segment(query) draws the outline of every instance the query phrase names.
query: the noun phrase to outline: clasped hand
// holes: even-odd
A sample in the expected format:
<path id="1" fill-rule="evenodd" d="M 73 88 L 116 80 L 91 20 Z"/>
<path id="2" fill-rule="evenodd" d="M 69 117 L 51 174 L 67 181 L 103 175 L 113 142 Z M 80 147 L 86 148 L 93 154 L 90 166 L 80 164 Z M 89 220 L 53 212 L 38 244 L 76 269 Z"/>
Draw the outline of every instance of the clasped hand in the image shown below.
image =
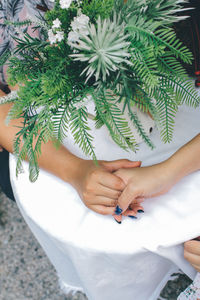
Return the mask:
<path id="1" fill-rule="evenodd" d="M 145 198 L 152 197 L 162 194 L 168 191 L 175 182 L 176 180 L 169 168 L 167 161 L 150 167 L 140 167 L 142 162 L 133 162 L 124 159 L 110 162 L 99 161 L 97 166 L 93 161 L 82 160 L 80 166 L 73 184 L 85 205 L 90 209 L 100 214 L 107 215 L 113 215 L 118 222 L 121 222 L 122 215 L 135 217 L 138 210 L 141 211 L 143 209 L 140 204 Z"/>

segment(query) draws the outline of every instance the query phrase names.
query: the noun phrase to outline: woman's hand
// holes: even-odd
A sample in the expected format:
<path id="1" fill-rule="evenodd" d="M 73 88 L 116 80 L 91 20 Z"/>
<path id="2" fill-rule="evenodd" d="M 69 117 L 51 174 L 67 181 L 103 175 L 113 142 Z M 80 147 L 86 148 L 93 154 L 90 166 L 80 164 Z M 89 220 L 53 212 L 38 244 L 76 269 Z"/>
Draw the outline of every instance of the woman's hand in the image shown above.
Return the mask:
<path id="1" fill-rule="evenodd" d="M 118 203 L 119 207 L 125 212 L 129 208 L 136 203 L 141 203 L 145 198 L 154 197 L 166 193 L 177 181 L 176 175 L 172 171 L 167 161 L 162 163 L 148 167 L 145 167 L 133 169 L 124 169 L 118 170 L 115 174 L 124 181 L 126 187 L 119 198 Z"/>
<path id="2" fill-rule="evenodd" d="M 76 168 L 75 174 L 70 182 L 78 192 L 82 200 L 87 207 L 92 210 L 100 214 L 107 215 L 113 215 L 115 211 L 118 199 L 125 187 L 125 184 L 122 179 L 114 174 L 112 173 L 122 168 L 132 168 L 139 167 L 141 163 L 139 162 L 133 162 L 126 160 L 121 160 L 109 162 L 103 161 L 99 161 L 97 166 L 93 161 L 89 160 L 80 160 L 79 164 Z"/>
<path id="3" fill-rule="evenodd" d="M 200 241 L 192 240 L 187 242 L 184 245 L 184 258 L 195 268 L 197 272 L 200 272 Z"/>

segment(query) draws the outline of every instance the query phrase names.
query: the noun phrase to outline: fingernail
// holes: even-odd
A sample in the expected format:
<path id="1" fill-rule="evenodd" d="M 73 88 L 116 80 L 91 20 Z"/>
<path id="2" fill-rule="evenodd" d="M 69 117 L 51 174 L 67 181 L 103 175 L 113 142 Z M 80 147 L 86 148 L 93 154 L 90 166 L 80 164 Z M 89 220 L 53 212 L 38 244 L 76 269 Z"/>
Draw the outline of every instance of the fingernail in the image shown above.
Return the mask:
<path id="1" fill-rule="evenodd" d="M 118 206 L 117 205 L 115 212 L 116 215 L 120 215 L 121 214 L 123 210 Z"/>
<path id="2" fill-rule="evenodd" d="M 123 223 L 122 222 L 115 219 L 115 221 L 119 224 Z"/>
<path id="3" fill-rule="evenodd" d="M 144 213 L 144 210 L 141 209 L 136 212 L 140 213 Z"/>
<path id="4" fill-rule="evenodd" d="M 137 219 L 137 217 L 129 215 L 128 217 L 133 219 Z"/>

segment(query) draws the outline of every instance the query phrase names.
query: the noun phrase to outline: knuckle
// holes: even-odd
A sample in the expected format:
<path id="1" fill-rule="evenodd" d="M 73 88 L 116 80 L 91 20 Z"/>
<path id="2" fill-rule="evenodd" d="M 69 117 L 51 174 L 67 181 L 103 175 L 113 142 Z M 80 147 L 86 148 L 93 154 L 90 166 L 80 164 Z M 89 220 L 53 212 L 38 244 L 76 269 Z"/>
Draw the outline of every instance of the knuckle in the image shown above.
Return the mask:
<path id="1" fill-rule="evenodd" d="M 116 206 L 117 202 L 117 200 L 112 200 L 110 203 L 111 206 L 114 207 Z"/>
<path id="2" fill-rule="evenodd" d="M 117 191 L 116 190 L 114 197 L 117 199 L 121 196 L 121 192 Z"/>
<path id="3" fill-rule="evenodd" d="M 184 257 L 187 261 L 189 258 L 189 256 L 187 251 L 185 249 L 184 252 Z"/>
<path id="4" fill-rule="evenodd" d="M 87 191 L 84 191 L 83 193 L 83 197 L 84 201 L 89 201 L 89 196 Z"/>
<path id="5" fill-rule="evenodd" d="M 191 251 L 192 246 L 191 241 L 188 241 L 184 243 L 184 247 L 185 251 Z"/>
<path id="6" fill-rule="evenodd" d="M 92 184 L 90 183 L 92 182 L 87 182 L 85 188 L 85 192 L 89 194 L 93 194 L 94 192 L 94 188 Z"/>
<path id="7" fill-rule="evenodd" d="M 114 184 L 114 187 L 117 189 L 123 189 L 123 184 L 120 180 L 116 180 Z"/>
<path id="8" fill-rule="evenodd" d="M 103 215 L 107 215 L 106 211 L 102 208 L 99 208 L 99 214 Z"/>

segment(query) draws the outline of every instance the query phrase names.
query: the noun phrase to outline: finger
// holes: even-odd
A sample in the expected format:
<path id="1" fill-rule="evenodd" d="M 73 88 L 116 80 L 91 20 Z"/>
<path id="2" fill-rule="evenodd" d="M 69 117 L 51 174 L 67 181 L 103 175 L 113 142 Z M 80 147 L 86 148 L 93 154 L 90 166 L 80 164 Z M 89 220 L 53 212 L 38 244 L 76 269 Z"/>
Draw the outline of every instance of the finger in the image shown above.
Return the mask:
<path id="1" fill-rule="evenodd" d="M 102 215 L 113 215 L 115 210 L 115 207 L 108 207 L 100 205 L 91 205 L 89 208 L 95 212 Z"/>
<path id="2" fill-rule="evenodd" d="M 114 218 L 117 223 L 120 224 L 122 223 L 122 215 L 113 215 Z"/>
<path id="3" fill-rule="evenodd" d="M 137 210 L 141 209 L 144 210 L 143 206 L 139 203 L 131 203 L 129 207 L 129 208 L 133 210 Z"/>
<path id="4" fill-rule="evenodd" d="M 107 197 L 101 196 L 96 196 L 96 197 L 92 199 L 95 199 L 91 201 L 91 205 L 99 205 L 111 207 L 116 207 L 118 202 L 118 200 L 116 199 L 112 199 Z"/>
<path id="5" fill-rule="evenodd" d="M 196 255 L 185 250 L 184 253 L 184 258 L 192 264 L 199 266 L 200 266 L 200 256 L 198 255 Z"/>
<path id="6" fill-rule="evenodd" d="M 3 152 L 3 149 L 0 145 L 0 152 Z"/>
<path id="7" fill-rule="evenodd" d="M 98 182 L 102 185 L 108 188 L 113 189 L 119 191 L 123 191 L 125 187 L 125 184 L 122 179 L 121 179 L 117 176 L 113 174 L 105 172 L 101 172 L 103 173 L 99 174 Z"/>
<path id="8" fill-rule="evenodd" d="M 132 161 L 125 159 L 120 159 L 122 160 L 118 160 L 109 162 L 103 162 L 104 167 L 109 171 L 112 172 L 114 172 L 122 168 L 133 168 L 140 167 L 141 165 L 141 161 Z"/>
<path id="9" fill-rule="evenodd" d="M 200 256 L 200 242 L 198 241 L 190 240 L 192 241 L 188 241 L 186 243 L 185 241 L 184 248 L 186 251 Z"/>
<path id="10" fill-rule="evenodd" d="M 102 196 L 107 197 L 112 199 L 116 199 L 115 200 L 119 198 L 121 194 L 121 191 L 116 190 L 112 189 L 100 184 L 99 186 L 98 184 L 98 189 L 96 191 L 96 195 L 98 196 Z"/>
<path id="11" fill-rule="evenodd" d="M 135 203 L 135 200 L 134 199 L 138 198 L 136 197 L 138 196 L 134 195 L 134 191 L 131 189 L 130 184 L 128 184 L 122 193 L 118 200 L 118 204 L 120 208 L 121 208 L 123 212 L 126 211 L 131 203 Z"/>
<path id="12" fill-rule="evenodd" d="M 138 197 L 135 199 L 136 203 L 140 203 L 144 202 L 145 198 L 143 197 Z"/>
<path id="13" fill-rule="evenodd" d="M 125 216 L 135 219 L 137 219 L 137 212 L 136 212 L 132 210 L 128 209 L 122 214 Z"/>
<path id="14" fill-rule="evenodd" d="M 143 206 L 142 206 L 138 204 L 132 204 L 129 206 L 130 210 L 134 211 L 136 214 L 139 213 L 144 213 L 144 209 Z"/>

